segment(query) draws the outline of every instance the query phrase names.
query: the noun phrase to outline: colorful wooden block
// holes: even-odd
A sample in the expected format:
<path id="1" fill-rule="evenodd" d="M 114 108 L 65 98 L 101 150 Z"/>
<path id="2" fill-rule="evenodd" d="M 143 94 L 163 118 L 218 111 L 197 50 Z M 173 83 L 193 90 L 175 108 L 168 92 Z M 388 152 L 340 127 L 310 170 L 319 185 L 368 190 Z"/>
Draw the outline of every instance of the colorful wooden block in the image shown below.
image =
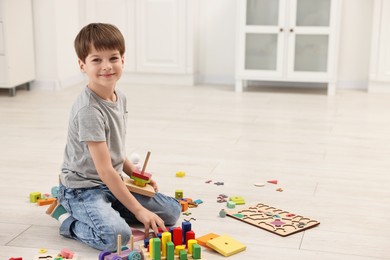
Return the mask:
<path id="1" fill-rule="evenodd" d="M 187 251 L 185 250 L 181 250 L 179 253 L 179 259 L 182 260 L 188 260 Z"/>
<path id="2" fill-rule="evenodd" d="M 38 206 L 49 205 L 53 203 L 56 203 L 57 199 L 55 198 L 44 198 L 46 199 L 41 199 L 37 200 L 37 202 Z"/>
<path id="3" fill-rule="evenodd" d="M 236 203 L 232 201 L 228 201 L 226 205 L 227 207 L 233 209 L 231 208 L 235 208 Z"/>
<path id="4" fill-rule="evenodd" d="M 182 209 L 180 210 L 183 212 L 187 211 L 189 207 L 189 203 L 187 201 L 181 200 L 179 201 Z"/>
<path id="5" fill-rule="evenodd" d="M 196 238 L 196 239 L 198 242 L 198 244 L 203 246 L 208 247 L 207 244 L 208 241 L 216 238 L 220 236 L 219 235 L 212 233 L 208 233 L 210 234 L 207 234 L 203 236 Z"/>
<path id="6" fill-rule="evenodd" d="M 193 259 L 201 259 L 201 249 L 200 245 L 196 244 L 193 244 L 192 247 L 192 253 Z"/>
<path id="7" fill-rule="evenodd" d="M 134 184 L 134 180 L 129 178 L 124 178 L 124 182 L 129 191 L 132 192 L 140 194 L 145 196 L 152 197 L 155 195 L 155 191 L 154 189 L 150 184 L 146 184 L 146 186 L 142 187 L 138 186 Z"/>
<path id="8" fill-rule="evenodd" d="M 137 169 L 136 170 L 132 172 L 132 176 L 130 177 L 138 178 L 146 181 L 150 181 L 152 174 L 145 172 L 142 173 L 142 172 Z"/>
<path id="9" fill-rule="evenodd" d="M 227 257 L 240 252 L 244 251 L 246 248 L 246 246 L 242 244 L 242 243 L 227 235 L 223 235 L 208 241 L 207 244 L 210 248 Z"/>
<path id="10" fill-rule="evenodd" d="M 241 205 L 245 204 L 245 200 L 240 196 L 236 196 L 234 197 L 230 197 L 229 200 L 235 202 L 236 205 Z"/>
<path id="11" fill-rule="evenodd" d="M 36 203 L 40 198 L 41 200 L 41 193 L 39 192 L 31 192 L 30 195 L 30 202 L 32 203 Z"/>
<path id="12" fill-rule="evenodd" d="M 183 190 L 176 190 L 175 193 L 175 198 L 179 200 L 179 199 L 183 199 L 184 198 L 183 194 Z"/>

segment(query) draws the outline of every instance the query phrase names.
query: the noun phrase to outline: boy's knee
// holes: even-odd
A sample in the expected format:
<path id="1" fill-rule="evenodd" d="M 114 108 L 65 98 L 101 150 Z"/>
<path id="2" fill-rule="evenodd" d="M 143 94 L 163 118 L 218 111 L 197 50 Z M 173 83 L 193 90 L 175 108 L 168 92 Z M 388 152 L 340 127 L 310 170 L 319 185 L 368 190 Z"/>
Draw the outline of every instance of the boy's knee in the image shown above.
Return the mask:
<path id="1" fill-rule="evenodd" d="M 175 203 L 167 213 L 165 218 L 164 219 L 165 225 L 167 226 L 171 226 L 175 225 L 180 216 L 181 212 L 181 206 L 179 203 Z"/>

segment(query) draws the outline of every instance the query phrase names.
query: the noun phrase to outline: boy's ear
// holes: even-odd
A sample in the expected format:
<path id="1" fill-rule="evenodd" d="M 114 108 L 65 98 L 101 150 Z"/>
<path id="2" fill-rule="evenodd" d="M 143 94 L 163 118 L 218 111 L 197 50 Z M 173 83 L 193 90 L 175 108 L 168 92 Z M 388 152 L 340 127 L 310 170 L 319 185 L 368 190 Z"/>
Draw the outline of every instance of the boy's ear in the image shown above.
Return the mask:
<path id="1" fill-rule="evenodd" d="M 81 71 L 84 72 L 85 72 L 84 67 L 85 66 L 84 62 L 80 59 L 78 59 L 78 63 Z"/>
<path id="2" fill-rule="evenodd" d="M 124 60 L 125 58 L 123 54 L 121 58 L 122 64 L 122 69 L 124 66 Z"/>

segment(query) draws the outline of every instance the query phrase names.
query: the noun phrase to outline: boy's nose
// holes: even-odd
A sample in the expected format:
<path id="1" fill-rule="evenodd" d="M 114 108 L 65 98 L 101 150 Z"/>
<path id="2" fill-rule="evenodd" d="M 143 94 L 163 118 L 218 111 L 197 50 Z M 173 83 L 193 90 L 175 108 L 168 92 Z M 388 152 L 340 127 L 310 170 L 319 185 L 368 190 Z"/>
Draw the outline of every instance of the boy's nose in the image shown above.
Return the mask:
<path id="1" fill-rule="evenodd" d="M 103 65 L 103 70 L 111 70 L 112 68 L 112 64 L 111 66 L 110 62 L 105 62 Z"/>

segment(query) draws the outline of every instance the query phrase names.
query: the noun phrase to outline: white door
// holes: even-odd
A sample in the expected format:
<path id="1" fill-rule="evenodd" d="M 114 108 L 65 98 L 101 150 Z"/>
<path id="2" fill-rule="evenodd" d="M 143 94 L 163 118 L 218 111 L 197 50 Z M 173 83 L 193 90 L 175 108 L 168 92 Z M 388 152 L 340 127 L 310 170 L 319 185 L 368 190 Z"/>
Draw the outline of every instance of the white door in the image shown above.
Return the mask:
<path id="1" fill-rule="evenodd" d="M 382 1 L 381 16 L 382 19 L 380 29 L 379 49 L 378 53 L 381 55 L 378 55 L 378 71 L 376 80 L 383 81 L 390 81 L 390 25 L 390 1 Z"/>
<path id="2" fill-rule="evenodd" d="M 331 11 L 336 7 L 336 1 L 328 0 L 291 0 L 289 7 L 290 13 L 288 33 L 288 54 L 287 77 L 290 79 L 304 79 L 306 82 L 312 79 L 316 81 L 328 80 L 334 61 L 330 60 L 334 48 L 333 44 L 334 40 L 334 35 L 332 27 L 332 23 L 335 18 L 331 15 L 336 13 Z"/>
<path id="3" fill-rule="evenodd" d="M 257 79 L 273 78 L 282 76 L 284 54 L 285 50 L 285 45 L 284 41 L 286 18 L 286 0 L 248 0 L 246 1 L 240 1 L 238 6 L 239 10 L 238 46 L 237 61 L 238 74 L 244 78 Z"/>
<path id="4" fill-rule="evenodd" d="M 136 55 L 137 59 L 136 68 L 136 72 L 155 73 L 186 73 L 186 27 L 187 1 L 181 0 L 137 0 L 136 5 Z"/>
<path id="5" fill-rule="evenodd" d="M 81 22 L 85 25 L 92 22 L 109 23 L 114 25 L 119 28 L 123 35 L 125 39 L 126 48 L 125 57 L 125 62 L 124 71 L 131 72 L 135 71 L 135 24 L 135 0 L 84 0 L 82 7 L 85 11 L 85 20 Z"/>

